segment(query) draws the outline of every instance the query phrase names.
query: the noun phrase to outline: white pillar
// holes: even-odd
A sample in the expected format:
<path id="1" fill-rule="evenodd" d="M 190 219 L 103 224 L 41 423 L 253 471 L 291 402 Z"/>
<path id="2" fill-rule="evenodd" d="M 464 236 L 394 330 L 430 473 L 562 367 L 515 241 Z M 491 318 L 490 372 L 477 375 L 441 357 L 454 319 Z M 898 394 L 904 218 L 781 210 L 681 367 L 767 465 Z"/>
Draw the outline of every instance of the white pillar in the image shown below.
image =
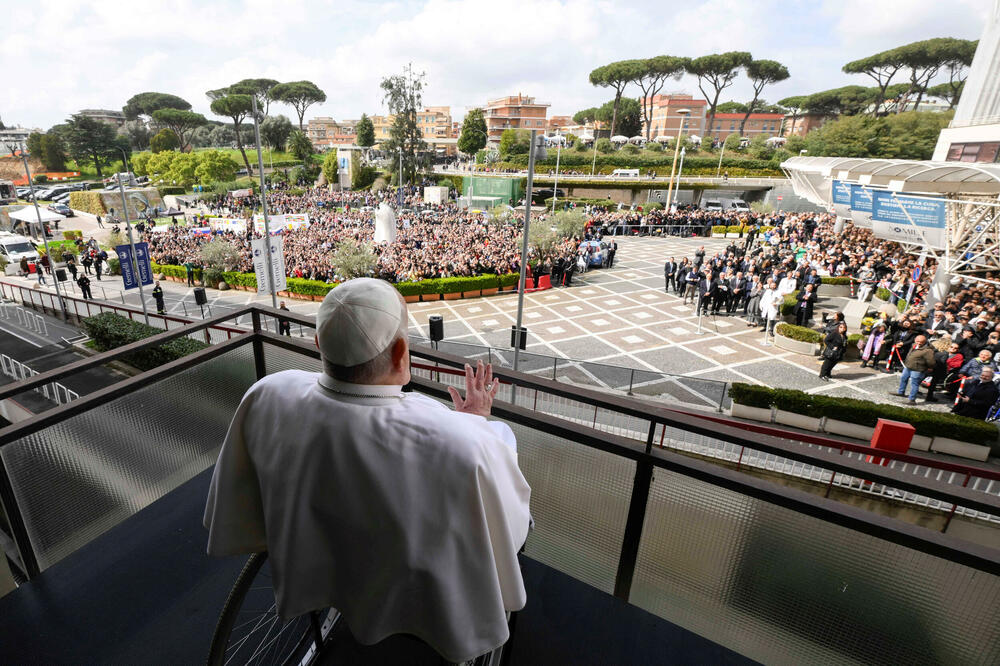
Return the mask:
<path id="1" fill-rule="evenodd" d="M 845 225 L 846 218 L 837 215 L 834 228 L 834 233 L 838 235 L 842 233 Z"/>
<path id="2" fill-rule="evenodd" d="M 935 273 L 934 278 L 931 284 L 926 301 L 926 306 L 931 309 L 935 303 L 946 299 L 951 288 L 951 284 L 952 274 L 945 269 L 944 262 L 939 261 Z"/>

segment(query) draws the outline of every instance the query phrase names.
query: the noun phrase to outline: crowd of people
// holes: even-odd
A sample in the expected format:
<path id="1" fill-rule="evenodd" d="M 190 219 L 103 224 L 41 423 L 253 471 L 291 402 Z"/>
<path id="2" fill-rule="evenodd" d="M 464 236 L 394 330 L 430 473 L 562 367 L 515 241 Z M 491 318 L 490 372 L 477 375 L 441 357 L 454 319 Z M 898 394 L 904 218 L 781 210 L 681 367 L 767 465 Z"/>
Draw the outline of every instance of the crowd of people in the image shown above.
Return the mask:
<path id="1" fill-rule="evenodd" d="M 743 213 L 738 222 L 749 226 L 746 235 L 710 257 L 701 246 L 692 257 L 670 258 L 664 264 L 665 289 L 695 304 L 700 314 L 744 315 L 748 326 L 761 325 L 762 331 L 773 335 L 787 298 L 794 298 L 795 324 L 802 326 L 812 323 L 815 305 L 823 290 L 823 277 L 849 277 L 855 297 L 865 302 L 880 289 L 888 290 L 890 303 L 874 316 L 858 342 L 862 365 L 886 373 L 900 373 L 900 385 L 891 394 L 916 404 L 921 386 L 926 388 L 926 402 L 939 402 L 936 394 L 943 389 L 957 414 L 985 419 L 1000 397 L 1000 389 L 995 382 L 1000 340 L 1000 292 L 992 281 L 962 285 L 928 311 L 924 302 L 936 268 L 930 260 L 913 280 L 918 259 L 893 242 L 877 238 L 868 230 L 848 225 L 837 233 L 833 216 L 822 214 L 778 214 Z M 849 336 L 842 312 L 823 322 L 823 361 L 819 377 L 829 382 L 833 369 L 846 353 Z M 607 216 L 596 215 L 594 222 L 606 227 L 622 219 L 617 212 Z M 906 301 L 903 311 L 898 310 L 898 300 Z"/>

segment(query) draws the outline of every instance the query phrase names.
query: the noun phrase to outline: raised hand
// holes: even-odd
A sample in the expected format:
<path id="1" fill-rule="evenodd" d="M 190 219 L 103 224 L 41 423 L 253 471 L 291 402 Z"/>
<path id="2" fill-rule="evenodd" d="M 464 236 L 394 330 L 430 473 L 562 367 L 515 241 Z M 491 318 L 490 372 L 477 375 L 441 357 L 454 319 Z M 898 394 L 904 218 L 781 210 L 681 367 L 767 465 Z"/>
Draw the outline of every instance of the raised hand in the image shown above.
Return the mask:
<path id="1" fill-rule="evenodd" d="M 465 364 L 466 383 L 465 398 L 463 399 L 458 390 L 453 387 L 447 387 L 457 412 L 476 414 L 485 417 L 490 415 L 493 401 L 499 388 L 499 382 L 493 379 L 491 363 L 484 366 L 483 361 L 477 361 L 477 367 L 475 371 L 469 364 Z"/>

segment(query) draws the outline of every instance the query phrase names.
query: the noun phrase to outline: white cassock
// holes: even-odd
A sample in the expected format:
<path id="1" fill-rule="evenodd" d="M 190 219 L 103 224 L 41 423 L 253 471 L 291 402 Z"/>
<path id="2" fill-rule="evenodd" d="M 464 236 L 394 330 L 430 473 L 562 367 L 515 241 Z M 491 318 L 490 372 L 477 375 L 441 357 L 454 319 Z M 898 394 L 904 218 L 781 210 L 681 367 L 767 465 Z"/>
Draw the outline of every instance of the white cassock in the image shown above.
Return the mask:
<path id="1" fill-rule="evenodd" d="M 796 288 L 796 278 L 787 275 L 786 277 L 782 278 L 778 285 L 777 291 L 783 295 L 790 294 L 794 292 Z"/>
<path id="2" fill-rule="evenodd" d="M 762 317 L 766 320 L 778 320 L 780 313 L 780 306 L 783 302 L 784 298 L 779 289 L 765 289 L 760 301 L 760 306 Z"/>
<path id="3" fill-rule="evenodd" d="M 514 435 L 506 424 L 454 411 L 423 394 L 402 393 L 399 386 L 366 386 L 342 383 L 323 374 L 291 370 L 269 375 L 250 388 L 234 416 L 213 475 L 203 524 L 209 529 L 208 553 L 221 556 L 268 550 L 279 613 L 284 619 L 331 605 L 342 612 L 354 636 L 363 644 L 373 644 L 394 633 L 409 633 L 424 640 L 448 660 L 460 662 L 493 649 L 508 640 L 505 611 L 522 609 L 527 599 L 516 555 L 528 534 L 530 489 L 518 467 Z"/>

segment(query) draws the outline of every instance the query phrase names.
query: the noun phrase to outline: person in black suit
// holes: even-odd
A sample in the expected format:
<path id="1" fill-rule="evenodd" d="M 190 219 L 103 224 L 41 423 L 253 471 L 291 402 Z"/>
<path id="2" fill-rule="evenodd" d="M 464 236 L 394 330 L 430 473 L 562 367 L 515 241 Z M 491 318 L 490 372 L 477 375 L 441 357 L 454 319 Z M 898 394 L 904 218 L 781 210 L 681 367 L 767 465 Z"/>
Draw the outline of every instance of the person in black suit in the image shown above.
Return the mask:
<path id="1" fill-rule="evenodd" d="M 565 261 L 563 257 L 560 256 L 555 259 L 552 266 L 551 281 L 552 287 L 560 286 L 564 272 L 565 265 Z"/>
<path id="2" fill-rule="evenodd" d="M 719 274 L 713 279 L 714 289 L 714 297 L 712 303 L 712 314 L 717 315 L 722 307 L 728 302 L 729 296 L 729 279 L 731 276 L 724 274 Z"/>
<path id="3" fill-rule="evenodd" d="M 991 368 L 984 367 L 981 371 L 979 378 L 967 381 L 965 386 L 959 394 L 957 402 L 951 411 L 958 415 L 985 420 L 991 407 L 1000 399 L 1000 388 L 993 382 L 994 372 Z"/>
<path id="4" fill-rule="evenodd" d="M 664 265 L 665 292 L 669 293 L 672 286 L 676 288 L 675 279 L 675 274 L 677 270 L 677 265 L 673 257 L 670 258 Z"/>
<path id="5" fill-rule="evenodd" d="M 727 313 L 732 316 L 737 309 L 746 301 L 747 281 L 742 272 L 737 272 L 735 276 L 730 280 L 729 287 L 729 300 L 727 306 Z"/>
<path id="6" fill-rule="evenodd" d="M 795 308 L 796 320 L 796 324 L 799 326 L 805 326 L 813 316 L 813 310 L 815 302 L 815 292 L 812 284 L 806 284 L 798 297 L 798 301 Z"/>
<path id="7" fill-rule="evenodd" d="M 697 282 L 698 296 L 696 311 L 702 314 L 708 314 L 709 309 L 715 297 L 717 285 L 715 280 L 713 280 L 711 272 L 706 270 Z"/>

